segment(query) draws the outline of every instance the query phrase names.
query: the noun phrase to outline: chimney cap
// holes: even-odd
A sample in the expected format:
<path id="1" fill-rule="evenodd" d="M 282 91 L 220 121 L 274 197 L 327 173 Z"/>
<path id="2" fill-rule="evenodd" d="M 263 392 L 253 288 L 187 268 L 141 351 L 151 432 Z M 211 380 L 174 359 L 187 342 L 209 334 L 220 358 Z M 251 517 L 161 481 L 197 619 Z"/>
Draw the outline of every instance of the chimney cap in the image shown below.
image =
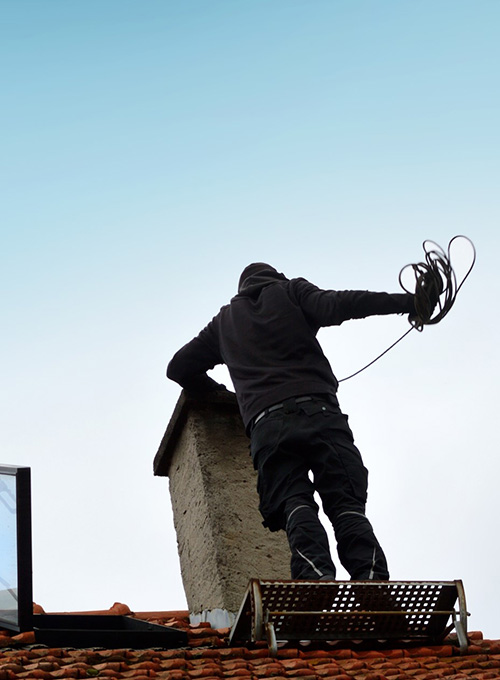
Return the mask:
<path id="1" fill-rule="evenodd" d="M 229 391 L 219 391 L 193 394 L 182 390 L 154 459 L 153 468 L 154 476 L 168 476 L 170 465 L 175 447 L 189 414 L 194 409 L 205 409 L 210 406 L 224 409 L 235 413 L 239 413 L 238 405 L 235 394 Z"/>

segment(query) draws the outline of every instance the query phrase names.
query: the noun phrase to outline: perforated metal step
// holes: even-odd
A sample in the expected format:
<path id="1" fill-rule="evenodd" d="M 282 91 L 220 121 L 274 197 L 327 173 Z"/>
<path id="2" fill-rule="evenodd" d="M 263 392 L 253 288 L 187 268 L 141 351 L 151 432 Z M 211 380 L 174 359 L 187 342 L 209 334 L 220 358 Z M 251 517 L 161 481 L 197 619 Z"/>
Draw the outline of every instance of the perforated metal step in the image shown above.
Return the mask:
<path id="1" fill-rule="evenodd" d="M 230 643 L 267 640 L 272 652 L 276 653 L 278 640 L 415 640 L 425 643 L 438 643 L 455 627 L 461 649 L 467 649 L 465 596 L 462 581 L 442 582 L 341 581 L 278 581 L 251 579 L 230 637 Z M 455 611 L 457 600 L 459 609 Z"/>

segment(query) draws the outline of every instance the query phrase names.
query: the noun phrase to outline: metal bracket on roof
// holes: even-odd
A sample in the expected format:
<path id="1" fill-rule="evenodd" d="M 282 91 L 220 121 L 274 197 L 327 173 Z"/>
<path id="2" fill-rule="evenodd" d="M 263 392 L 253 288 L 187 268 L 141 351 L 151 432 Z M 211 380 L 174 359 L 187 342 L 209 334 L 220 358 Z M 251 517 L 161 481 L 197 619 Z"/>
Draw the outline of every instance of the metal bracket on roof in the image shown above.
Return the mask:
<path id="1" fill-rule="evenodd" d="M 230 643 L 267 640 L 271 654 L 277 654 L 278 641 L 322 640 L 339 642 L 353 640 L 384 644 L 396 640 L 403 644 L 438 644 L 455 627 L 462 654 L 467 650 L 467 615 L 462 581 L 442 582 L 341 581 L 284 581 L 251 579 L 244 599 L 230 635 Z M 458 612 L 454 608 L 458 599 Z"/>
<path id="2" fill-rule="evenodd" d="M 276 657 L 278 649 L 277 641 L 273 621 L 269 620 L 269 613 L 266 609 L 265 622 L 265 632 L 269 650 L 272 657 Z"/>
<path id="3" fill-rule="evenodd" d="M 459 606 L 458 618 L 457 616 L 457 612 L 454 612 L 454 626 L 456 631 L 461 653 L 466 653 L 468 645 L 467 632 L 467 618 L 468 614 L 466 607 L 465 594 L 462 581 L 455 581 Z"/>

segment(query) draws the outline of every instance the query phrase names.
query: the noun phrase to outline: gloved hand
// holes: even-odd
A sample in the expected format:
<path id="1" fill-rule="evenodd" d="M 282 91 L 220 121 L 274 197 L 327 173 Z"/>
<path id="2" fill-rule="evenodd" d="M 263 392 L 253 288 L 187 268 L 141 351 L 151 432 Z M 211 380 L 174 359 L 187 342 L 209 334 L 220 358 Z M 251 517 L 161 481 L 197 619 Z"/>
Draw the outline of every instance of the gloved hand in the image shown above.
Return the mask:
<path id="1" fill-rule="evenodd" d="M 229 391 L 227 387 L 223 384 L 222 383 L 218 383 L 217 386 L 214 391 L 221 392 L 225 391 Z"/>
<path id="2" fill-rule="evenodd" d="M 440 296 L 443 291 L 443 283 L 440 274 L 431 270 L 427 270 L 424 275 L 421 289 L 422 297 L 422 303 L 426 305 L 428 318 L 431 318 L 437 304 L 438 304 Z"/>
<path id="3" fill-rule="evenodd" d="M 414 302 L 415 312 L 410 313 L 408 319 L 411 325 L 418 330 L 423 330 L 424 325 L 429 322 L 439 301 L 440 296 L 443 291 L 443 282 L 439 271 L 428 269 L 423 274 L 419 273 L 416 284 L 416 288 L 414 296 Z"/>

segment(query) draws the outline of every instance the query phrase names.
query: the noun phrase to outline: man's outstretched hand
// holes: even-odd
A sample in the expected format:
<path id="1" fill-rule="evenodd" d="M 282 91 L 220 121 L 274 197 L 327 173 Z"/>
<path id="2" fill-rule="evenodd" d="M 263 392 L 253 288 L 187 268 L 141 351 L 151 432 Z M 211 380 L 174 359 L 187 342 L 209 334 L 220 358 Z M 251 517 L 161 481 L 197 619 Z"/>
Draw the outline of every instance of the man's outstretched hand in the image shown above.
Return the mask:
<path id="1" fill-rule="evenodd" d="M 414 298 L 415 313 L 410 313 L 408 318 L 410 323 L 419 330 L 422 330 L 423 326 L 430 321 L 435 309 L 439 302 L 440 296 L 443 291 L 443 284 L 441 276 L 437 273 L 431 270 L 427 270 L 420 278 L 417 282 Z"/>

